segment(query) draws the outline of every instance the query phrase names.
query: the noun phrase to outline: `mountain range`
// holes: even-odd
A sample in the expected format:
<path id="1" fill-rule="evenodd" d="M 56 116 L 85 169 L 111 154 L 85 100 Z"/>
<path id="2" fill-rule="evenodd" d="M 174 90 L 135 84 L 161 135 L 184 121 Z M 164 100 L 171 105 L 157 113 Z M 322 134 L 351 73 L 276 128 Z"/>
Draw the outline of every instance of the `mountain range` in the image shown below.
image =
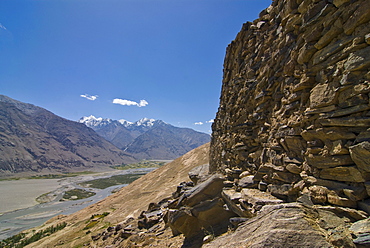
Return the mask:
<path id="1" fill-rule="evenodd" d="M 46 173 L 65 172 L 103 169 L 109 166 L 120 165 L 123 163 L 131 163 L 136 161 L 133 156 L 121 150 L 100 136 L 91 129 L 80 123 L 68 120 L 58 116 L 45 109 L 26 103 L 20 102 L 0 94 L 0 176 L 3 176 L 15 173 Z"/>
<path id="2" fill-rule="evenodd" d="M 104 170 L 111 166 L 133 163 L 143 159 L 152 159 L 169 160 L 174 159 L 203 144 L 209 142 L 210 135 L 198 132 L 188 128 L 182 128 L 176 127 L 159 120 L 144 118 L 136 122 L 98 118 L 91 116 L 82 118 L 77 122 L 65 119 L 54 114 L 47 110 L 37 106 L 15 100 L 0 94 L 0 177 L 22 173 L 26 175 L 33 174 L 50 174 L 62 172 L 68 172 L 92 170 Z"/>
<path id="3" fill-rule="evenodd" d="M 176 127 L 160 120 L 145 118 L 135 122 L 130 122 L 126 120 L 114 120 L 107 118 L 96 117 L 92 116 L 83 117 L 78 121 L 95 130 L 100 135 L 122 150 L 131 154 L 136 158 L 141 159 L 173 159 L 178 157 L 193 149 L 210 141 L 210 135 L 187 128 Z"/>

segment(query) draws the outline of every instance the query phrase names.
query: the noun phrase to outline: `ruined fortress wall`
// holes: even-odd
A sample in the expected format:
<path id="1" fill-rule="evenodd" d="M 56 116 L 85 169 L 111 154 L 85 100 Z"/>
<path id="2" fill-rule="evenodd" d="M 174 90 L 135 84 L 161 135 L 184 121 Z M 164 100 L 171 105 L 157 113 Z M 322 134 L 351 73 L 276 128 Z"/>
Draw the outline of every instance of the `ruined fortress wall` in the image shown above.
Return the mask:
<path id="1" fill-rule="evenodd" d="M 224 76 L 219 109 L 214 124 L 211 144 L 210 167 L 213 172 L 217 171 L 228 175 L 229 179 L 236 185 L 240 179 L 240 173 L 254 175 L 253 179 L 260 189 L 268 191 L 281 198 L 292 201 L 305 194 L 311 197 L 314 203 L 332 204 L 342 206 L 356 207 L 359 203 L 363 208 L 369 207 L 365 200 L 370 196 L 370 107 L 369 103 L 370 83 L 370 0 L 275 0 L 270 7 L 260 13 L 259 19 L 244 24 L 236 39 L 228 46 L 224 64 Z"/>

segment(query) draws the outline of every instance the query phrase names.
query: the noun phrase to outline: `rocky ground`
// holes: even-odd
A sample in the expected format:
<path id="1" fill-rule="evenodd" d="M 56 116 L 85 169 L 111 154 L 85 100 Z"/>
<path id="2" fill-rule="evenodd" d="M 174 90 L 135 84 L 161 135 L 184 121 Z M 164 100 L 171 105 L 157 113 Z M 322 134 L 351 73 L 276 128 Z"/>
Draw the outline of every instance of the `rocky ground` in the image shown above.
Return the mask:
<path id="1" fill-rule="evenodd" d="M 349 208 L 333 206 L 314 205 L 310 198 L 302 197 L 296 202 L 287 203 L 275 197 L 268 192 L 258 190 L 254 184 L 230 185 L 225 177 L 215 174 L 207 174 L 208 166 L 203 165 L 190 171 L 189 175 L 192 181 L 181 183 L 171 196 L 156 203 L 150 203 L 147 209 L 140 214 L 138 218 L 130 218 L 116 225 L 110 226 L 92 237 L 92 241 L 86 246 L 91 247 L 203 247 L 316 247 L 370 247 L 370 219 L 366 212 Z"/>

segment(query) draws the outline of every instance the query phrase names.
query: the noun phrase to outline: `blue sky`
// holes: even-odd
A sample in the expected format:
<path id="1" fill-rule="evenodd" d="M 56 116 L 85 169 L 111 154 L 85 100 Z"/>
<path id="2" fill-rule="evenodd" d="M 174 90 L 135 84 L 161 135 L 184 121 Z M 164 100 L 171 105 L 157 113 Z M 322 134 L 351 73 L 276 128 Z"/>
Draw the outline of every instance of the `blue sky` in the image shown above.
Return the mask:
<path id="1" fill-rule="evenodd" d="M 218 108 L 222 79 L 222 70 L 226 47 L 234 38 L 246 21 L 252 21 L 257 18 L 259 13 L 270 5 L 271 0 L 0 0 L 0 93 L 21 101 L 43 107 L 60 116 L 72 120 L 77 120 L 81 117 L 92 115 L 99 117 L 136 121 L 144 117 L 159 119 L 176 126 L 188 127 L 205 132 L 210 132 L 210 121 L 214 118 Z"/>

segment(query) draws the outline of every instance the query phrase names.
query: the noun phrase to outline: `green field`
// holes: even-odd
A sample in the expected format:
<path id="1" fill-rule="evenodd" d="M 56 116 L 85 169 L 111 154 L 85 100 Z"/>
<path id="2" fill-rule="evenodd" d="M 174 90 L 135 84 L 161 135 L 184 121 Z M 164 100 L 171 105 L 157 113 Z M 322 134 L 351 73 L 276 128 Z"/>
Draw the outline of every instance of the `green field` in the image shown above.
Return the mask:
<path id="1" fill-rule="evenodd" d="M 132 174 L 118 175 L 112 176 L 108 178 L 101 178 L 83 182 L 78 184 L 80 185 L 87 188 L 89 187 L 94 188 L 100 189 L 104 189 L 112 186 L 124 184 L 128 184 L 134 181 L 142 176 L 146 174 L 147 173 L 142 173 L 140 174 Z"/>
<path id="2" fill-rule="evenodd" d="M 76 189 L 78 188 L 70 190 L 69 190 L 64 193 L 62 200 L 76 200 L 88 198 L 96 194 L 96 193 L 84 190 L 85 189 Z"/>

